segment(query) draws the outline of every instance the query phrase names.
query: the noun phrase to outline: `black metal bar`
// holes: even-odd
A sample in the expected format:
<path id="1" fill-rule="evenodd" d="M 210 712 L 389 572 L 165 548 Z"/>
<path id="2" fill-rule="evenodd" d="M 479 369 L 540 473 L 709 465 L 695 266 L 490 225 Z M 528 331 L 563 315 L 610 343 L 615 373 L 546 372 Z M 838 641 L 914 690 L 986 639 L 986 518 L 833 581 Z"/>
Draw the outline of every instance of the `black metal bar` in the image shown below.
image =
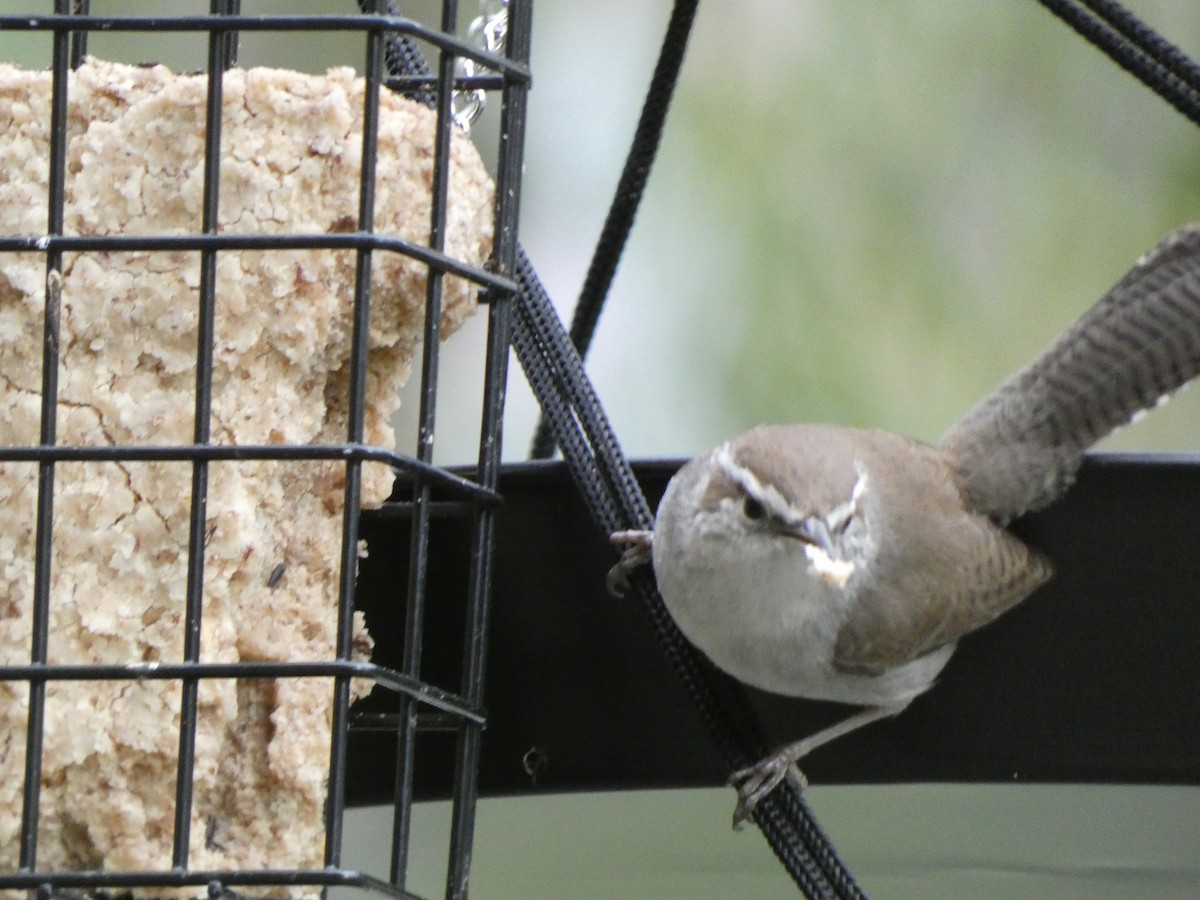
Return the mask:
<path id="1" fill-rule="evenodd" d="M 198 662 L 200 657 L 204 588 L 205 537 L 207 526 L 208 459 L 193 459 L 192 471 L 182 657 L 185 662 Z M 209 31 L 208 49 L 201 232 L 215 235 L 219 226 L 219 205 L 223 79 L 230 42 L 221 31 Z M 196 380 L 195 385 L 193 442 L 201 446 L 210 440 L 217 271 L 217 250 L 207 249 L 201 252 L 198 307 Z M 198 679 L 185 677 L 182 686 L 172 864 L 178 870 L 188 868 L 198 702 Z M 210 12 L 215 18 L 234 11 L 232 6 L 238 0 L 211 0 Z"/>
<path id="2" fill-rule="evenodd" d="M 436 104 L 437 128 L 435 140 L 429 245 L 438 250 L 444 248 L 449 172 L 451 129 L 453 125 L 453 94 L 451 86 L 457 58 L 444 49 L 438 54 Z M 441 274 L 430 271 L 427 283 L 417 457 L 432 462 L 439 364 L 443 281 Z M 412 640 L 406 643 L 406 659 L 413 667 L 405 670 L 415 677 L 420 677 L 420 660 L 424 639 L 424 611 L 427 593 L 430 487 L 419 482 L 414 489 L 414 500 L 417 506 L 412 540 L 413 570 L 421 575 L 410 584 L 409 607 Z M 443 0 L 440 27 L 446 34 L 457 31 L 457 0 Z M 404 739 L 414 746 L 417 732 L 415 711 L 404 698 L 400 702 L 413 713 L 401 716 Z M 392 869 L 393 883 L 402 888 L 407 869 L 407 857 L 402 861 L 394 857 Z M 448 863 L 448 879 L 461 865 L 451 840 Z M 408 840 L 406 834 L 403 842 L 397 841 L 393 847 L 402 846 L 407 854 Z M 406 773 L 411 785 L 412 770 L 409 766 Z M 449 900 L 454 896 L 448 885 L 446 896 Z"/>
<path id="3" fill-rule="evenodd" d="M 221 460 L 244 461 L 266 460 L 281 461 L 342 460 L 370 461 L 385 464 L 398 472 L 420 475 L 434 485 L 456 492 L 481 503 L 497 504 L 502 501 L 498 494 L 462 477 L 406 456 L 402 456 L 382 448 L 362 444 L 258 445 L 209 445 L 111 445 L 89 446 L 58 445 L 52 446 L 0 447 L 0 462 L 34 462 L 145 461 L 149 462 L 170 461 Z"/>
<path id="4" fill-rule="evenodd" d="M 1058 574 L 1039 592 L 960 645 L 938 684 L 900 716 L 857 733 L 813 755 L 804 768 L 812 784 L 968 782 L 1023 783 L 1200 785 L 1200 664 L 1200 616 L 1196 615 L 1196 586 L 1200 581 L 1196 509 L 1200 504 L 1200 454 L 1089 454 L 1075 484 L 1060 503 L 1016 523 L 1014 530 L 1051 559 Z M 563 463 L 504 464 L 498 484 L 507 501 L 497 514 L 493 605 L 488 639 L 487 726 L 482 745 L 480 789 L 483 796 L 541 795 L 642 788 L 718 787 L 728 777 L 726 763 L 658 649 L 633 599 L 614 601 L 605 591 L 604 576 L 615 557 L 600 536 L 587 540 L 591 518 Z M 380 648 L 397 645 L 401 628 L 385 626 L 378 612 L 393 602 L 382 586 L 406 578 L 404 556 L 376 550 L 407 538 L 407 524 L 396 520 L 373 530 L 359 598 Z M 749 692 L 772 746 L 815 731 L 846 715 L 844 706 Z M 386 739 L 362 740 L 350 760 L 354 802 L 364 805 L 391 802 L 390 786 L 370 774 L 388 765 Z M 448 539 L 431 564 L 429 591 L 440 598 L 462 590 L 470 563 L 466 542 Z M 652 507 L 682 460 L 657 460 L 632 464 Z M 450 617 L 431 622 L 425 641 L 428 659 L 455 655 L 463 637 Z M 442 799 L 451 796 L 445 773 L 421 766 L 414 789 L 421 798 Z M 551 762 L 534 783 L 516 762 L 534 746 L 547 751 Z M 434 523 L 434 544 L 462 531 L 461 523 Z"/>
<path id="5" fill-rule="evenodd" d="M 379 507 L 363 511 L 363 519 L 377 522 L 401 519 L 407 521 L 412 519 L 415 508 L 411 501 L 387 501 Z M 472 514 L 476 508 L 476 504 L 465 501 L 443 501 L 433 500 L 429 505 L 431 519 L 454 517 L 462 517 Z"/>
<path id="6" fill-rule="evenodd" d="M 490 53 L 462 39 L 400 16 L 365 15 L 227 16 L 217 23 L 206 16 L 152 17 L 73 16 L 64 14 L 45 16 L 0 16 L 0 31 L 62 31 L 155 32 L 171 31 L 217 33 L 229 31 L 280 32 L 284 31 L 315 32 L 341 31 L 382 32 L 407 35 L 458 56 L 465 57 L 514 81 L 529 83 L 531 76 L 527 66 L 518 66 L 501 55 Z"/>
<path id="7" fill-rule="evenodd" d="M 373 29 L 366 33 L 362 141 L 358 219 L 358 231 L 373 233 L 380 93 L 383 74 L 383 30 Z M 356 256 L 353 325 L 351 342 L 349 395 L 347 407 L 347 441 L 357 443 L 364 439 L 365 406 L 370 319 L 372 260 L 371 249 L 358 249 Z M 358 518 L 361 505 L 362 463 L 349 459 L 346 464 L 336 646 L 336 658 L 349 660 L 352 654 L 354 600 L 358 561 Z M 327 789 L 324 857 L 326 867 L 340 866 L 345 796 L 346 763 L 350 680 L 339 676 L 334 685 L 331 725 L 330 769 Z"/>
<path id="8" fill-rule="evenodd" d="M 77 69 L 82 65 L 87 53 L 87 41 L 88 33 L 85 29 L 71 32 L 70 45 L 70 57 L 69 64 L 72 71 Z M 90 0 L 72 0 L 70 14 L 74 16 L 87 16 L 90 12 Z"/>
<path id="9" fill-rule="evenodd" d="M 359 887 L 402 900 L 422 900 L 415 895 L 395 889 L 385 881 L 357 871 L 341 869 L 266 869 L 262 870 L 112 871 L 42 872 L 34 871 L 17 874 L 0 874 L 0 890 L 22 889 L 31 890 L 47 890 L 47 897 L 63 889 L 150 888 L 160 887 L 181 888 L 192 886 L 208 887 L 208 896 L 216 898 L 224 895 L 226 886 L 276 886 Z"/>
<path id="10" fill-rule="evenodd" d="M 403 670 L 412 677 L 420 678 L 429 547 L 430 485 L 419 479 L 413 486 L 414 519 L 410 547 L 410 574 L 407 597 Z M 455 57 L 443 47 L 439 60 L 436 93 L 436 126 L 431 197 L 429 248 L 440 251 L 444 248 L 449 177 L 449 162 Z M 427 270 L 426 295 L 416 457 L 426 462 L 432 462 L 435 423 L 443 284 L 442 273 Z M 390 874 L 391 883 L 402 890 L 406 883 L 410 839 L 413 766 L 418 731 L 412 703 L 402 696 L 399 703 L 399 719 L 395 806 Z M 457 25 L 457 0 L 443 0 L 440 27 L 444 33 L 454 33 Z"/>
<path id="11" fill-rule="evenodd" d="M 238 30 L 218 30 L 220 41 L 219 53 L 223 66 L 223 71 L 227 71 L 237 66 L 239 43 L 239 34 Z M 228 16 L 237 16 L 241 14 L 241 0 L 211 0 L 210 10 L 213 15 Z"/>
<path id="12" fill-rule="evenodd" d="M 476 526 L 472 548 L 464 638 L 462 696 L 481 704 L 484 696 L 498 509 L 480 509 L 476 515 Z M 497 181 L 508 188 L 497 196 L 494 256 L 500 272 L 515 271 L 525 119 L 526 90 L 522 85 L 508 85 L 502 95 L 500 133 L 504 135 L 497 162 Z M 510 345 L 513 295 L 495 296 L 490 304 L 482 422 L 477 478 L 481 485 L 495 487 L 499 481 L 502 444 L 502 429 Z M 458 729 L 452 803 L 450 858 L 447 874 L 447 898 L 465 900 L 468 892 L 470 858 L 473 844 L 482 748 L 482 726 L 467 723 Z M 520 63 L 529 59 L 531 34 L 532 0 L 514 0 L 509 5 L 505 52 Z"/>
<path id="13" fill-rule="evenodd" d="M 359 232 L 316 235 L 199 234 L 166 236 L 69 236 L 55 235 L 20 237 L 0 237 L 0 252 L 42 252 L 49 251 L 74 252 L 248 250 L 339 249 L 392 251 L 415 259 L 438 271 L 457 275 L 487 288 L 509 291 L 517 289 L 515 283 L 508 277 L 497 275 L 400 238 Z"/>
<path id="14" fill-rule="evenodd" d="M 430 513 L 429 488 L 427 483 L 417 481 L 410 506 L 412 510 L 412 529 L 409 544 L 409 576 L 406 584 L 405 625 L 401 669 L 410 677 L 420 680 L 421 637 L 423 624 Z M 394 774 L 392 842 L 389 865 L 389 882 L 398 889 L 403 889 L 406 882 L 409 844 L 411 836 L 411 815 L 417 723 L 414 707 L 402 695 L 398 700 L 396 743 L 396 762 Z"/>
<path id="15" fill-rule="evenodd" d="M 482 709 L 468 704 L 464 698 L 387 668 L 364 662 L 331 660 L 310 662 L 162 663 L 95 664 L 36 664 L 0 667 L 0 681 L 140 681 L 196 679 L 266 679 L 339 676 L 368 679 L 390 690 L 408 695 L 422 704 L 482 725 L 486 718 Z"/>
<path id="16" fill-rule="evenodd" d="M 51 460 L 39 461 L 31 642 L 31 663 L 44 664 L 48 658 L 55 474 L 55 463 Z M 51 128 L 47 200 L 47 233 L 62 234 L 64 220 L 69 50 L 69 35 L 66 31 L 54 34 L 52 58 Z M 29 685 L 19 862 L 20 869 L 32 869 L 36 865 L 46 693 L 46 681 L 30 678 Z M 41 418 L 39 441 L 45 447 L 56 442 L 60 326 L 62 253 L 50 250 L 46 254 L 46 272 L 43 339 Z M 69 0 L 55 0 L 55 12 L 69 12 Z"/>
<path id="17" fill-rule="evenodd" d="M 524 156 L 523 152 L 526 126 L 528 82 L 509 80 L 505 84 L 501 100 L 501 118 L 500 133 L 505 137 L 500 143 L 497 165 L 497 184 L 505 186 L 505 191 L 497 195 L 495 251 L 497 273 L 505 277 L 515 278 L 518 249 L 518 228 Z M 515 0 L 510 6 L 506 50 L 509 60 L 520 66 L 528 66 L 531 50 L 532 28 L 532 0 Z M 496 360 L 497 370 L 493 373 L 495 386 L 501 390 L 497 401 L 503 408 L 503 388 L 506 382 L 508 356 L 506 351 Z M 513 289 L 497 287 L 500 299 L 509 299 L 519 291 L 519 284 L 514 284 Z M 480 479 L 487 477 L 485 469 L 481 464 Z"/>
<path id="18" fill-rule="evenodd" d="M 399 726 L 399 716 L 394 713 L 355 713 L 351 718 L 350 727 L 353 732 L 380 732 L 393 735 Z M 444 712 L 419 712 L 416 717 L 417 727 L 422 732 L 456 732 L 464 725 L 461 715 Z M 481 725 L 485 723 L 485 716 L 475 720 Z"/>
<path id="19" fill-rule="evenodd" d="M 436 125 L 431 196 L 430 228 L 428 246 L 438 252 L 444 252 L 450 167 L 450 146 L 453 123 L 453 93 L 451 85 L 456 57 L 443 50 L 440 57 L 437 84 Z M 438 370 L 441 330 L 441 314 L 444 282 L 441 272 L 429 271 L 426 280 L 426 299 L 418 431 L 417 458 L 428 463 L 432 463 L 436 410 Z M 457 26 L 457 0 L 443 0 L 441 28 L 445 33 L 454 33 Z"/>
<path id="20" fill-rule="evenodd" d="M 467 76 L 463 75 L 456 76 L 451 83 L 455 91 L 487 90 L 502 90 L 508 82 L 503 76 L 484 74 Z M 400 93 L 407 93 L 417 91 L 423 88 L 436 87 L 438 80 L 434 75 L 391 75 L 384 79 L 383 86 Z"/>

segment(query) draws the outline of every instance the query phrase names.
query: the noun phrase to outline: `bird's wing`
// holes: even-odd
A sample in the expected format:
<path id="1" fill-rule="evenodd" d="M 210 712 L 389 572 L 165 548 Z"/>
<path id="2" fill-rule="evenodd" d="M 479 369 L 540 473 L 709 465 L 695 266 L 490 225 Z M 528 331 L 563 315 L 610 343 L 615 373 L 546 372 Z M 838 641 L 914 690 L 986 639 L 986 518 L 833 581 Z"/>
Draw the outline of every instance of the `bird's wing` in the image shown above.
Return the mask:
<path id="1" fill-rule="evenodd" d="M 837 636 L 833 664 L 844 671 L 874 676 L 951 643 L 998 617 L 1050 578 L 1053 569 L 1044 556 L 986 518 L 962 514 L 950 526 L 955 530 L 954 557 L 945 559 L 921 558 L 942 553 L 937 540 L 922 541 L 920 547 L 907 547 L 903 564 L 890 567 L 887 560 L 878 561 L 890 569 L 889 576 L 858 588 L 857 600 Z M 943 578 L 928 573 L 944 572 L 948 566 L 959 577 Z"/>

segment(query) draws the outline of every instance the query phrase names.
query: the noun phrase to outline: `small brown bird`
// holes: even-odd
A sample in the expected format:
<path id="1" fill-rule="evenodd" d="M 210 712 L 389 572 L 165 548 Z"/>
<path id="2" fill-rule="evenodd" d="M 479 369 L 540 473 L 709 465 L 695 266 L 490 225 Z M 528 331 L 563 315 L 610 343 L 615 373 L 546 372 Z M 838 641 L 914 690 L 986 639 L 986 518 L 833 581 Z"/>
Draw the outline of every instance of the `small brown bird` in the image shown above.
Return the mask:
<path id="1" fill-rule="evenodd" d="M 812 750 L 863 725 L 898 713 L 934 683 L 960 638 L 996 618 L 1052 576 L 1050 562 L 1003 527 L 1011 519 L 1051 504 L 1068 489 L 1088 447 L 1200 374 L 1200 226 L 1188 226 L 1162 241 L 1038 358 L 977 405 L 933 447 L 892 433 L 827 425 L 759 426 L 686 464 L 672 479 L 659 507 L 653 532 L 618 532 L 612 539 L 627 550 L 609 580 L 617 587 L 631 567 L 651 561 L 663 599 L 682 632 L 719 667 L 748 684 L 776 693 L 860 705 L 865 709 L 818 733 L 792 743 L 730 778 L 738 789 L 737 826 L 785 776 L 803 785 L 797 761 Z"/>

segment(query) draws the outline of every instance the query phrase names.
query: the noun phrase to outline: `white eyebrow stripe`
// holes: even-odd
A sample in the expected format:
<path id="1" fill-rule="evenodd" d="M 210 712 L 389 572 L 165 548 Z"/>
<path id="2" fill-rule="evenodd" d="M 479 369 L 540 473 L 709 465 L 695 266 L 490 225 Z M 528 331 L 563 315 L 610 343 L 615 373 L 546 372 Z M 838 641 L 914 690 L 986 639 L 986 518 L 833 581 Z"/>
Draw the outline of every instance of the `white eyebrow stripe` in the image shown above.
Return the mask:
<path id="1" fill-rule="evenodd" d="M 788 498 L 774 486 L 759 479 L 753 471 L 737 462 L 730 450 L 730 445 L 726 443 L 713 450 L 713 458 L 724 473 L 749 495 L 760 502 L 777 518 L 789 524 L 799 523 L 810 516 L 796 508 Z M 832 509 L 823 519 L 830 530 L 841 531 L 857 511 L 859 500 L 865 495 L 870 480 L 867 470 L 860 460 L 855 459 L 853 464 L 858 475 L 849 498 Z"/>
<path id="2" fill-rule="evenodd" d="M 851 499 L 851 503 L 856 503 L 866 491 L 869 479 L 868 474 L 864 465 L 857 459 L 853 461 L 855 469 L 858 474 L 858 477 L 852 490 Z"/>
<path id="3" fill-rule="evenodd" d="M 714 451 L 714 459 L 726 475 L 741 486 L 749 495 L 763 504 L 772 515 L 788 523 L 800 522 L 804 517 L 780 491 L 771 484 L 765 484 L 749 469 L 738 463 L 733 457 L 728 444 L 723 444 Z"/>
<path id="4" fill-rule="evenodd" d="M 826 520 L 834 531 L 841 530 L 857 512 L 858 502 L 865 493 L 868 485 L 869 479 L 868 473 L 860 461 L 854 460 L 854 467 L 858 473 L 858 477 L 852 489 L 850 498 L 837 506 L 831 511 Z"/>

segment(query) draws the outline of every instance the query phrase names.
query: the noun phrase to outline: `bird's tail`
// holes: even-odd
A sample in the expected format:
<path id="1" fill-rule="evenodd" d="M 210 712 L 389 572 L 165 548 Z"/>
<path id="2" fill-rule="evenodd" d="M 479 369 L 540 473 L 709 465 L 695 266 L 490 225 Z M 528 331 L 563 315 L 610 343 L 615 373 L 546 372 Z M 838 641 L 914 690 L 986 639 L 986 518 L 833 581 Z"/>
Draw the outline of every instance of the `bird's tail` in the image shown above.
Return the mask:
<path id="1" fill-rule="evenodd" d="M 1164 239 L 1039 357 L 980 402 L 944 436 L 941 445 L 958 474 L 969 507 L 1003 521 L 1044 506 L 1058 498 L 1070 484 L 1088 447 L 1164 399 L 1200 373 L 1200 225 L 1189 225 Z"/>

